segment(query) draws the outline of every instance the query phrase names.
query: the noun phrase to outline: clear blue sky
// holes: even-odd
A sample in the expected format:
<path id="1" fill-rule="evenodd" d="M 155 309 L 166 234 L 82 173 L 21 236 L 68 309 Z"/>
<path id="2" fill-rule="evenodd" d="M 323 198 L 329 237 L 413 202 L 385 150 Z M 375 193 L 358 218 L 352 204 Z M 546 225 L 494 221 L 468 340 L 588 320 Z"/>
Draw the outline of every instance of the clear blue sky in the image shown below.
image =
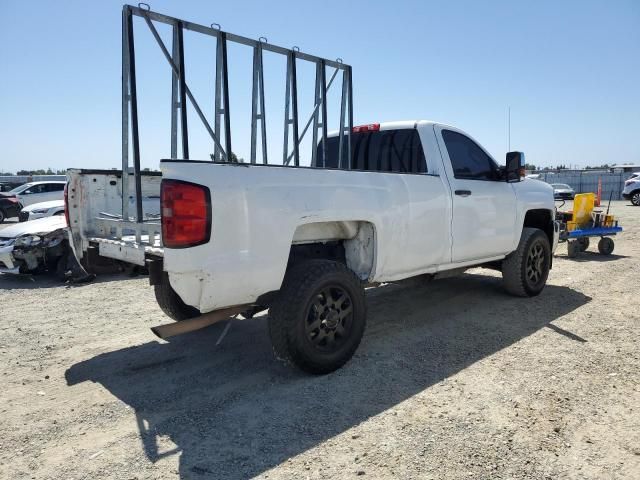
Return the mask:
<path id="1" fill-rule="evenodd" d="M 563 164 L 640 163 L 640 1 L 375 1 L 151 1 L 153 10 L 203 24 L 220 23 L 225 30 L 250 37 L 267 36 L 270 42 L 284 46 L 298 45 L 303 51 L 331 58 L 340 57 L 353 66 L 355 123 L 410 119 L 429 119 L 454 124 L 472 134 L 502 163 L 507 146 L 507 106 L 512 106 L 511 147 L 525 151 L 528 162 L 543 166 Z M 0 78 L 0 169 L 88 167 L 107 168 L 120 166 L 120 79 L 121 3 L 117 1 L 34 1 L 0 0 L 0 48 L 2 67 Z M 169 115 L 170 71 L 143 22 L 136 23 L 140 93 L 142 166 L 157 168 L 159 159 L 169 156 Z M 249 148 L 250 90 L 250 48 L 230 49 L 233 140 L 234 152 L 247 159 Z M 212 115 L 214 40 L 186 34 L 187 80 L 206 112 Z M 284 97 L 284 61 L 266 57 L 270 155 L 282 156 L 282 106 Z M 206 158 L 213 148 L 192 114 L 192 158 Z M 301 69 L 301 116 L 308 115 L 312 105 L 312 70 Z M 337 109 L 329 110 L 335 119 L 330 126 L 337 126 Z"/>

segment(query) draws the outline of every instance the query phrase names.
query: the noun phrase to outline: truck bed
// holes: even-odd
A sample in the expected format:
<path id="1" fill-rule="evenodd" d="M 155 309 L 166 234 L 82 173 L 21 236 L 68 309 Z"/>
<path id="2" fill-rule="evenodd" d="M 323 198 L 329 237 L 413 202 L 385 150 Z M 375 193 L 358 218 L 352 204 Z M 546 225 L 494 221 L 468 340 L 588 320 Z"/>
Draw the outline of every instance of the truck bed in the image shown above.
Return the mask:
<path id="1" fill-rule="evenodd" d="M 141 172 L 142 189 L 143 223 L 137 223 L 134 218 L 122 218 L 123 199 L 122 184 L 122 170 L 104 170 L 70 169 L 67 174 L 68 182 L 68 209 L 71 234 L 74 249 L 78 258 L 85 258 L 90 247 L 97 247 L 100 256 L 144 266 L 146 255 L 163 256 L 160 219 L 160 172 Z M 130 190 L 125 197 L 129 203 L 129 212 L 135 212 L 134 181 L 129 181 Z"/>

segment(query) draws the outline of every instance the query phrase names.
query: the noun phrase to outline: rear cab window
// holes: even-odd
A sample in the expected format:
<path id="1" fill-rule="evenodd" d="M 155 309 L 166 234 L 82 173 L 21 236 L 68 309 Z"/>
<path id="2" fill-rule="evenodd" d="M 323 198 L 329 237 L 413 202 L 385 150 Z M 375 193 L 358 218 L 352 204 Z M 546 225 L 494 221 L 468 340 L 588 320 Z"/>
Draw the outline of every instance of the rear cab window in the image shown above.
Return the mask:
<path id="1" fill-rule="evenodd" d="M 426 161 L 421 141 L 416 129 L 393 129 L 379 131 L 357 132 L 351 134 L 351 169 L 356 170 L 392 173 L 421 174 L 427 172 Z M 334 168 L 347 168 L 347 137 L 343 138 L 343 166 L 338 165 L 339 136 L 327 138 L 327 160 L 323 163 L 323 156 L 322 141 L 317 146 L 315 167 Z"/>

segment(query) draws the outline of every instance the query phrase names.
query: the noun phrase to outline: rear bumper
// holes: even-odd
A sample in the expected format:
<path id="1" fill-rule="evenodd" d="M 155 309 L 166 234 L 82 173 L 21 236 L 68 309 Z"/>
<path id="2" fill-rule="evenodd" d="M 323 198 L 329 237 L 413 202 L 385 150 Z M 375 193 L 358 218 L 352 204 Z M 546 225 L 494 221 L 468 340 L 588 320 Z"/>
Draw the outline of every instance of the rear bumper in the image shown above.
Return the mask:
<path id="1" fill-rule="evenodd" d="M 4 212 L 6 218 L 11 218 L 19 216 L 20 210 L 23 208 L 18 204 L 12 204 L 5 205 L 1 207 L 0 207 Z"/>

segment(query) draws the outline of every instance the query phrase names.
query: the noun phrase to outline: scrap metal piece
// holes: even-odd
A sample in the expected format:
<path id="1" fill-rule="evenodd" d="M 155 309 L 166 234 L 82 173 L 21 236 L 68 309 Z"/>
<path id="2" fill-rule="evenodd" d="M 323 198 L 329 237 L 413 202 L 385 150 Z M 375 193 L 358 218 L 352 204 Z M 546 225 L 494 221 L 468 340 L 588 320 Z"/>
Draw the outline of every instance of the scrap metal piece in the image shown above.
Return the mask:
<path id="1" fill-rule="evenodd" d="M 169 338 L 174 336 L 204 328 L 218 322 L 225 320 L 246 310 L 251 305 L 242 305 L 223 309 L 210 312 L 194 318 L 173 323 L 157 326 L 151 328 L 152 332 L 161 339 Z"/>

